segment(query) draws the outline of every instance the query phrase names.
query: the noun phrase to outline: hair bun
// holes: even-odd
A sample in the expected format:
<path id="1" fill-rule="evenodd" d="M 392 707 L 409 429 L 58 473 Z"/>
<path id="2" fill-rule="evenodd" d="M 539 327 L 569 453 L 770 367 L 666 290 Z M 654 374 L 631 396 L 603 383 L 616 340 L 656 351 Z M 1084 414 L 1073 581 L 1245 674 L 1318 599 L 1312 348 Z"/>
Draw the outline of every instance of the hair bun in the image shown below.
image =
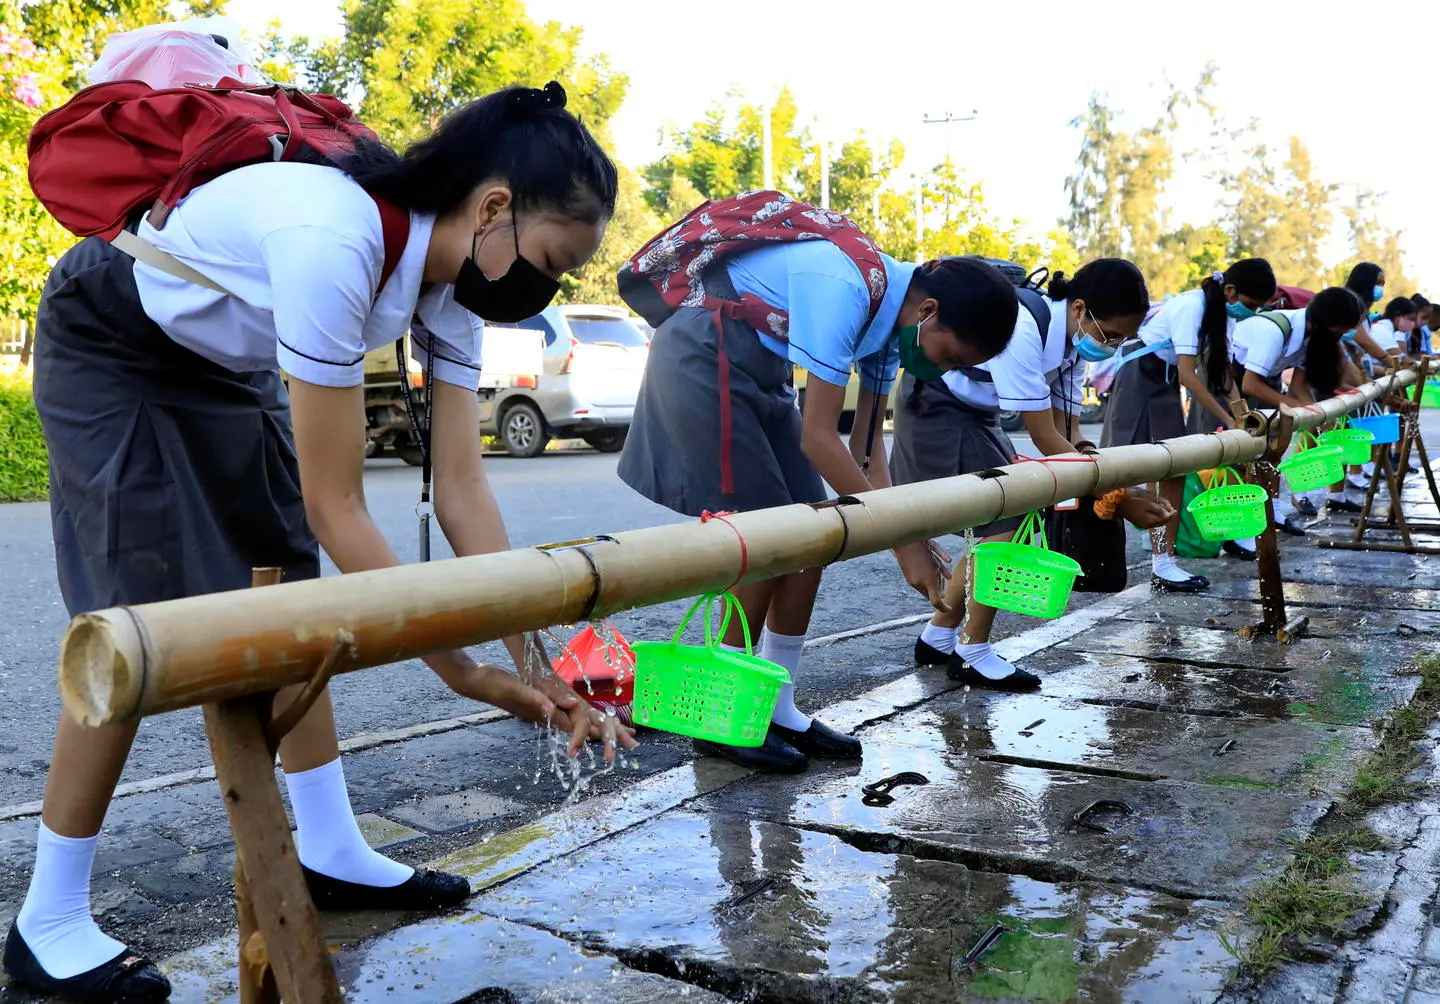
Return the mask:
<path id="1" fill-rule="evenodd" d="M 544 88 L 516 88 L 511 96 L 509 110 L 511 117 L 522 118 L 538 114 L 548 110 L 565 108 L 567 103 L 567 95 L 561 83 L 552 80 L 546 84 Z"/>

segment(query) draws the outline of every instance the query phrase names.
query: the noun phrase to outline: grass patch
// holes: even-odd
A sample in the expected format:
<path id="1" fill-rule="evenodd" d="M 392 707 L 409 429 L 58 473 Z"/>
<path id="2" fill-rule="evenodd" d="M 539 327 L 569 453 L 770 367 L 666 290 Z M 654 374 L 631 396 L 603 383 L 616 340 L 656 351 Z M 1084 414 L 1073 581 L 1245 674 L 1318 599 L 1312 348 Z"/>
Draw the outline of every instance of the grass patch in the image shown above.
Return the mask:
<path id="1" fill-rule="evenodd" d="M 1410 703 L 1389 713 L 1375 725 L 1381 736 L 1379 744 L 1361 761 L 1353 781 L 1311 837 L 1292 844 L 1293 858 L 1282 872 L 1258 882 L 1244 901 L 1246 920 L 1256 933 L 1244 942 L 1221 935 L 1223 945 L 1240 963 L 1242 977 L 1259 981 L 1291 958 L 1297 947 L 1316 936 L 1344 937 L 1350 918 L 1371 904 L 1355 885 L 1349 854 L 1385 850 L 1386 842 L 1359 823 L 1361 815 L 1375 807 L 1414 798 L 1420 786 L 1409 778 L 1425 762 L 1419 746 L 1440 712 L 1440 656 L 1426 656 L 1415 668 L 1422 681 Z"/>

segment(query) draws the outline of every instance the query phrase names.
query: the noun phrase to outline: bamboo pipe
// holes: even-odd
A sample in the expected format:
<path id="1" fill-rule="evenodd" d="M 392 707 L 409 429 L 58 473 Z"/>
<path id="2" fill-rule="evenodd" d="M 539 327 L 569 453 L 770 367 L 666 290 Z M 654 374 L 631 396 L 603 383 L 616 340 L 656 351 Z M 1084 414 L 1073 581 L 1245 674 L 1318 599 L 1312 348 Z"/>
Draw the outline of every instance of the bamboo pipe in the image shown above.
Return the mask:
<path id="1" fill-rule="evenodd" d="M 1255 459 L 1265 452 L 1267 442 L 1240 429 L 1101 451 L 1092 462 L 1075 454 L 1042 462 L 1022 462 L 994 471 L 871 491 L 849 504 L 817 507 L 795 505 L 621 533 L 583 548 L 525 549 L 93 612 L 74 617 L 62 640 L 58 683 L 67 710 L 78 722 L 95 726 L 307 682 L 345 631 L 354 638 L 355 656 L 344 668 L 351 671 L 650 604 L 688 597 L 882 550 L 1040 508 L 1062 500 Z M 1318 425 L 1387 393 L 1394 380 L 1388 377 L 1353 394 L 1293 413 L 1297 428 Z M 1409 371 L 1399 374 L 1397 387 L 1415 380 Z"/>

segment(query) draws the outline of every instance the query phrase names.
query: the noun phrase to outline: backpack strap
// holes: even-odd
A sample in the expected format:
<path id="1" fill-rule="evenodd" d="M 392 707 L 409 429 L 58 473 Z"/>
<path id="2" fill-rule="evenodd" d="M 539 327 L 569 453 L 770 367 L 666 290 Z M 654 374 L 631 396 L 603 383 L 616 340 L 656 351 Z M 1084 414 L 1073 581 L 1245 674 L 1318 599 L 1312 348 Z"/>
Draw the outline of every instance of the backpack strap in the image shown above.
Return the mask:
<path id="1" fill-rule="evenodd" d="M 1267 311 L 1263 310 L 1257 312 L 1257 316 L 1264 317 L 1271 321 L 1281 329 L 1284 339 L 1288 342 L 1293 332 L 1292 324 L 1288 316 L 1279 311 Z"/>
<path id="2" fill-rule="evenodd" d="M 207 288 L 224 295 L 233 295 L 230 291 L 152 243 L 127 230 L 122 230 L 110 243 L 117 249 L 138 261 L 181 280 Z M 410 223 L 409 212 L 387 200 L 372 196 L 380 214 L 384 257 L 376 297 L 397 268 L 408 242 Z"/>

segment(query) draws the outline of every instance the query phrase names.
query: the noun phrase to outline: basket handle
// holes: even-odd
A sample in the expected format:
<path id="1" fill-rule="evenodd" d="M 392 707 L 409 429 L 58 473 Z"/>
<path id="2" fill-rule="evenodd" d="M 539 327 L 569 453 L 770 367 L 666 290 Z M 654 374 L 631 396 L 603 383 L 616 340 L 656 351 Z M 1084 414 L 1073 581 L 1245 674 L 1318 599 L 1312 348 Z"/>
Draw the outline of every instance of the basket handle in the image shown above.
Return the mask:
<path id="1" fill-rule="evenodd" d="M 1224 465 L 1214 469 L 1206 487 L 1212 489 L 1233 485 L 1239 485 L 1244 483 L 1243 478 L 1238 470 L 1233 465 Z"/>
<path id="2" fill-rule="evenodd" d="M 1303 430 L 1296 437 L 1297 448 L 1296 453 L 1320 446 L 1317 438 L 1314 433 L 1308 430 Z M 1304 445 L 1304 441 L 1308 438 L 1311 441 L 1309 446 Z"/>
<path id="3" fill-rule="evenodd" d="M 706 647 L 712 649 L 716 647 L 717 632 L 713 628 L 713 604 L 718 601 L 722 603 L 724 611 L 718 633 L 718 638 L 723 638 L 733 613 L 739 609 L 744 638 L 746 655 L 753 655 L 753 644 L 747 621 L 738 600 L 733 594 L 727 592 L 723 594 L 707 593 L 697 598 L 680 623 L 672 638 L 672 643 L 679 643 L 690 622 L 703 605 L 705 609 L 705 633 Z"/>
<path id="4" fill-rule="evenodd" d="M 1041 520 L 1038 512 L 1031 512 L 1024 519 L 1012 539 L 1017 544 L 1031 544 L 1042 549 L 1048 549 L 1048 543 L 1045 533 L 1043 521 Z"/>

